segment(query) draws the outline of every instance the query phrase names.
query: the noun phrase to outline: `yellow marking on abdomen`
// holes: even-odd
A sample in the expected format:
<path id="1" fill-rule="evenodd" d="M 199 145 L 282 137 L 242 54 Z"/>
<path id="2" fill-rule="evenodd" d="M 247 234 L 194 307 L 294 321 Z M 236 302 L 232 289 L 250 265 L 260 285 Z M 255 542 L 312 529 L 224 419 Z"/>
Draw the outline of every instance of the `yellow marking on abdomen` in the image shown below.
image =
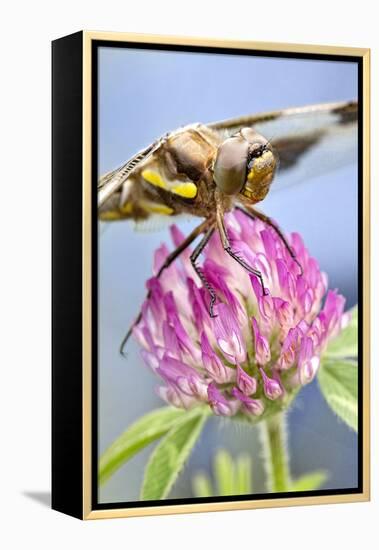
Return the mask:
<path id="1" fill-rule="evenodd" d="M 149 183 L 157 187 L 162 188 L 167 190 L 168 188 L 167 184 L 166 183 L 157 172 L 153 172 L 155 171 L 149 169 L 145 169 L 142 173 L 142 177 Z"/>
<path id="2" fill-rule="evenodd" d="M 197 193 L 197 187 L 194 183 L 188 182 L 186 183 L 182 183 L 175 186 L 171 189 L 172 192 L 185 198 L 191 199 L 196 197 Z"/>
<path id="3" fill-rule="evenodd" d="M 121 213 L 125 215 L 130 214 L 131 214 L 133 210 L 133 206 L 131 202 L 127 202 L 122 206 L 120 208 Z"/>
<path id="4" fill-rule="evenodd" d="M 147 169 L 142 172 L 142 177 L 149 183 L 155 186 L 166 190 L 182 197 L 190 199 L 195 198 L 197 194 L 197 186 L 193 183 L 189 182 L 183 183 L 179 183 L 170 187 L 163 179 L 160 174 L 150 169 Z"/>
<path id="5" fill-rule="evenodd" d="M 101 212 L 99 218 L 104 221 L 111 221 L 120 220 L 131 215 L 133 211 L 133 204 L 130 202 L 126 202 L 125 204 L 117 209 L 110 210 Z"/>
<path id="6" fill-rule="evenodd" d="M 121 216 L 119 212 L 115 211 L 106 211 L 99 214 L 99 219 L 103 221 L 113 221 L 120 220 L 122 216 Z"/>
<path id="7" fill-rule="evenodd" d="M 166 205 L 162 204 L 144 201 L 141 201 L 141 205 L 143 209 L 150 213 L 155 213 L 163 215 L 169 215 L 173 214 L 174 210 L 170 207 Z"/>

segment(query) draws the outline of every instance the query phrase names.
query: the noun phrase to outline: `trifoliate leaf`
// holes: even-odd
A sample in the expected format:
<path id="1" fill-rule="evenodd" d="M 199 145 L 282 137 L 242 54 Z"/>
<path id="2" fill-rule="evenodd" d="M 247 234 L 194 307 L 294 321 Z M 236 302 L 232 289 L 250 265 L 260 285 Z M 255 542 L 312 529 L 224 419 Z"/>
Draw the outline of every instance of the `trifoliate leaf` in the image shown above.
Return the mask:
<path id="1" fill-rule="evenodd" d="M 186 413 L 179 423 L 175 424 L 154 450 L 150 458 L 146 468 L 141 494 L 141 500 L 158 500 L 163 499 L 167 496 L 190 454 L 204 426 L 206 420 L 210 413 L 208 409 L 198 408 Z"/>
<path id="2" fill-rule="evenodd" d="M 185 411 L 171 407 L 163 407 L 147 414 L 139 419 L 134 423 L 118 438 L 113 443 L 104 453 L 100 459 L 99 470 L 99 483 L 102 484 L 106 481 L 126 462 L 145 447 L 165 434 L 181 419 L 185 416 Z"/>
<path id="3" fill-rule="evenodd" d="M 343 359 L 357 357 L 358 353 L 358 307 L 356 306 L 350 310 L 351 319 L 349 323 L 340 333 L 335 339 L 330 342 L 324 355 L 326 359 L 335 358 Z"/>
<path id="4" fill-rule="evenodd" d="M 322 361 L 318 377 L 320 388 L 324 397 L 331 408 L 345 423 L 356 431 L 358 427 L 358 365 L 355 361 L 331 360 L 327 359 Z"/>

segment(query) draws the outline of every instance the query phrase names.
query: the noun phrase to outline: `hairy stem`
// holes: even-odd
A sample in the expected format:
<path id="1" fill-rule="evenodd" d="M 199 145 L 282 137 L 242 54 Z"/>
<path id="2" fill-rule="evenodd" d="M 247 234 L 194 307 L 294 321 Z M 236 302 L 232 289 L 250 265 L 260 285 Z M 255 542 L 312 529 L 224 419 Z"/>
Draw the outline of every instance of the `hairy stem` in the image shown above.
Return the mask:
<path id="1" fill-rule="evenodd" d="M 290 477 L 287 444 L 287 439 L 286 420 L 284 414 L 280 413 L 262 423 L 262 441 L 264 453 L 264 461 L 267 479 L 267 490 L 274 493 L 288 491 L 290 488 Z"/>

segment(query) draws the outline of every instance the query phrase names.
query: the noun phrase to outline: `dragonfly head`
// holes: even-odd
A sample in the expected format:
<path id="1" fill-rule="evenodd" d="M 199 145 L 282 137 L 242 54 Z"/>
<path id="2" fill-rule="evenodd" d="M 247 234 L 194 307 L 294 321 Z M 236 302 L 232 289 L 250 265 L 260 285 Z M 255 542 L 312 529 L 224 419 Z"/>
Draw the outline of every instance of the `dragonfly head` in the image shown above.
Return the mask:
<path id="1" fill-rule="evenodd" d="M 270 143 L 262 136 L 250 128 L 243 128 L 236 134 L 227 139 L 219 146 L 214 166 L 214 180 L 218 189 L 226 195 L 235 195 L 240 193 L 254 204 L 264 199 L 268 192 L 276 171 L 277 159 Z"/>

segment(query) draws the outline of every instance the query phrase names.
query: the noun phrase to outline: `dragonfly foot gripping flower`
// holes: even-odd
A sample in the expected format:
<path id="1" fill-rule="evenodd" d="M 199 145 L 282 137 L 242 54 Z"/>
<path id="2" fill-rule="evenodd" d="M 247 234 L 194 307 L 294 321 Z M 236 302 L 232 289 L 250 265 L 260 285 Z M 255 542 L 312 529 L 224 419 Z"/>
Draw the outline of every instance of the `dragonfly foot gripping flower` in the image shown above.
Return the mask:
<path id="1" fill-rule="evenodd" d="M 348 320 L 348 314 L 344 313 L 345 299 L 334 290 L 327 290 L 327 277 L 320 270 L 316 260 L 310 256 L 299 235 L 295 233 L 290 236 L 290 243 L 302 268 L 302 273 L 275 231 L 259 220 L 249 218 L 239 211 L 235 211 L 226 217 L 229 237 L 237 253 L 263 274 L 266 290 L 265 294 L 257 277 L 248 273 L 232 259 L 226 258 L 218 235 L 213 236 L 204 252 L 203 273 L 216 291 L 215 318 L 209 316 L 209 295 L 197 279 L 189 259 L 190 251 L 183 252 L 181 261 L 165 270 L 160 278 L 152 277 L 147 284 L 151 297 L 143 304 L 141 321 L 133 330 L 134 335 L 143 348 L 142 354 L 146 364 L 163 380 L 157 391 L 166 402 L 176 407 L 190 409 L 202 404 L 208 406 L 216 415 L 232 417 L 241 415 L 255 421 L 286 408 L 299 389 L 313 380 L 319 368 L 321 356 L 329 340 L 335 337 Z M 155 252 L 154 269 L 156 274 L 169 252 L 164 244 Z M 172 226 L 171 233 L 176 246 L 184 238 L 176 226 Z"/>

